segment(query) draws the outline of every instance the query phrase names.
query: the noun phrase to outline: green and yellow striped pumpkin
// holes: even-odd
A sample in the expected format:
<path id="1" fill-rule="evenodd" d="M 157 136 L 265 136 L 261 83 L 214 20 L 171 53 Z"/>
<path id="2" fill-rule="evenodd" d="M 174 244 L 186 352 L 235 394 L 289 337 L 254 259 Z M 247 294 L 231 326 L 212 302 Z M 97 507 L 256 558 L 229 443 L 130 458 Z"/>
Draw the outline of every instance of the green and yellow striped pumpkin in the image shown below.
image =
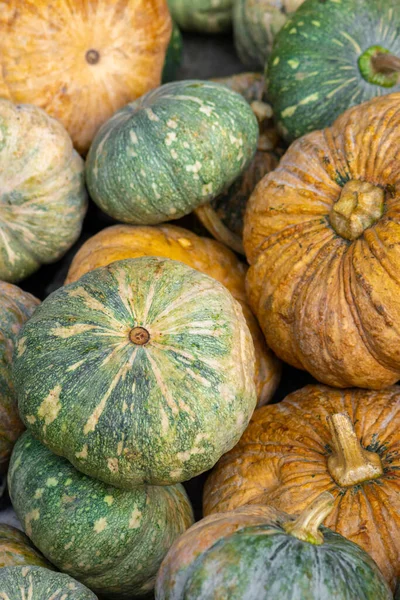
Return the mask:
<path id="1" fill-rule="evenodd" d="M 18 566 L 38 566 L 50 569 L 55 569 L 40 553 L 31 543 L 28 537 L 21 531 L 7 524 L 1 523 L 0 526 L 0 568 Z"/>
<path id="2" fill-rule="evenodd" d="M 232 22 L 232 8 L 233 0 L 168 0 L 168 4 L 172 17 L 178 24 L 182 30 L 210 34 L 222 33 L 230 30 Z"/>
<path id="3" fill-rule="evenodd" d="M 45 568 L 34 566 L 17 566 L 13 567 L 7 567 L 0 569 L 0 598 L 3 600 L 98 600 L 93 592 L 67 575 L 49 570 Z"/>

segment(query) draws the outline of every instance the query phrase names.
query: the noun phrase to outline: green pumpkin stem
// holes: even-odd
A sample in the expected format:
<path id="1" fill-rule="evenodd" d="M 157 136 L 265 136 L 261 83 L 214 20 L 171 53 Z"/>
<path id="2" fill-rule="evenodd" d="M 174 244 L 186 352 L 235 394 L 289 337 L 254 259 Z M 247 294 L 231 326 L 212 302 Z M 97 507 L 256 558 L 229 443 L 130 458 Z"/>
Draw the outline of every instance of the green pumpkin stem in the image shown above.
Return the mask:
<path id="1" fill-rule="evenodd" d="M 282 524 L 286 532 L 300 540 L 316 545 L 321 545 L 325 542 L 323 536 L 319 529 L 320 526 L 333 509 L 334 502 L 334 498 L 332 494 L 328 492 L 324 492 L 317 497 L 294 521 L 288 521 Z"/>
<path id="2" fill-rule="evenodd" d="M 373 67 L 376 72 L 381 73 L 387 75 L 395 73 L 400 73 L 400 57 L 398 57 L 389 53 L 379 53 L 373 56 L 371 60 Z"/>
<path id="3" fill-rule="evenodd" d="M 378 454 L 365 450 L 362 446 L 356 435 L 353 424 L 348 414 L 344 413 L 337 413 L 328 418 L 328 422 L 332 437 L 332 443 L 333 453 L 328 459 L 328 469 L 332 477 L 339 486 L 344 487 L 350 487 L 369 480 L 379 478 L 383 473 L 382 463 Z"/>

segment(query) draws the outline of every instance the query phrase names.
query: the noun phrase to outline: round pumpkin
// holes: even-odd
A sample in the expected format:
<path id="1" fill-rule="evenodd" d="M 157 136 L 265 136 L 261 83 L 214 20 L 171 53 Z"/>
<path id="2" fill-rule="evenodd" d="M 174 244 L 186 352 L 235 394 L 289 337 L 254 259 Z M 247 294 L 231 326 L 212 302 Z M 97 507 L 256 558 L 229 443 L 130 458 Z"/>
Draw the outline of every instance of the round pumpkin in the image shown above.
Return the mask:
<path id="1" fill-rule="evenodd" d="M 281 371 L 281 364 L 266 346 L 264 337 L 255 319 L 248 306 L 244 285 L 246 267 L 226 248 L 213 240 L 201 237 L 183 228 L 167 225 L 155 227 L 118 225 L 103 230 L 88 240 L 80 249 L 73 260 L 65 283 L 74 282 L 89 271 L 118 260 L 143 256 L 160 256 L 180 261 L 214 278 L 227 287 L 234 297 L 240 303 L 253 340 L 255 351 L 255 380 L 258 402 L 258 406 L 268 403 L 272 397 L 279 383 Z"/>
<path id="2" fill-rule="evenodd" d="M 254 347 L 240 305 L 221 283 L 179 262 L 152 256 L 118 261 L 90 272 L 77 281 L 56 291 L 46 299 L 20 333 L 13 371 L 21 416 L 30 431 L 54 452 L 67 458 L 82 472 L 116 486 L 129 489 L 140 483 L 163 485 L 189 479 L 213 466 L 221 455 L 235 444 L 246 427 L 256 404 L 254 377 Z"/>
<path id="3" fill-rule="evenodd" d="M 237 178 L 250 162 L 255 152 L 258 135 L 257 121 L 248 104 L 240 95 L 217 83 L 202 81 L 180 81 L 164 85 L 117 112 L 100 130 L 96 136 L 89 152 L 86 169 L 87 179 L 90 195 L 103 211 L 118 220 L 133 224 L 155 224 L 177 218 L 189 213 L 196 207 L 209 201 L 220 193 Z"/>
<path id="4" fill-rule="evenodd" d="M 248 297 L 269 345 L 278 356 L 295 367 L 309 371 L 317 380 L 335 386 L 380 389 L 397 382 L 400 376 L 400 346 L 399 261 L 400 223 L 399 210 L 400 160 L 398 154 L 398 136 L 400 129 L 400 93 L 376 99 L 347 111 L 328 129 L 307 135 L 294 143 L 281 160 L 279 166 L 259 183 L 248 203 L 245 221 L 244 242 L 247 257 L 251 265 L 247 278 Z"/>
<path id="5" fill-rule="evenodd" d="M 55 569 L 31 543 L 28 537 L 21 531 L 11 526 L 0 523 L 0 569 L 6 567 L 34 565 L 50 569 Z"/>
<path id="6" fill-rule="evenodd" d="M 116 599 L 144 595 L 152 590 L 156 573 L 163 558 L 173 541 L 193 523 L 192 509 L 182 486 L 138 486 L 131 491 L 126 491 L 115 488 L 81 474 L 66 460 L 53 454 L 26 432 L 15 445 L 10 466 L 8 482 L 13 507 L 26 533 L 43 554 L 56 566 L 96 592 Z"/>
<path id="7" fill-rule="evenodd" d="M 324 523 L 363 548 L 371 554 L 392 587 L 400 573 L 400 451 L 400 386 L 394 386 L 379 392 L 353 389 L 341 391 L 319 385 L 311 385 L 289 395 L 278 404 L 258 409 L 254 414 L 249 426 L 236 447 L 222 458 L 206 483 L 204 494 L 204 514 L 229 511 L 245 504 L 267 504 L 292 514 L 300 512 L 323 491 L 330 491 L 335 497 L 334 510 Z"/>
<path id="8" fill-rule="evenodd" d="M 79 236 L 86 208 L 87 198 L 84 184 L 83 161 L 73 149 L 71 140 L 62 125 L 39 108 L 28 105 L 16 106 L 7 100 L 0 99 L 0 280 L 16 282 L 36 271 L 41 265 L 56 261 L 69 249 Z"/>
<path id="9" fill-rule="evenodd" d="M 159 85 L 167 46 L 171 35 L 171 23 L 166 0 L 126 0 L 119 2 L 112 0 L 98 0 L 94 3 L 57 0 L 50 4 L 45 0 L 11 0 L 2 6 L 0 17 L 0 95 L 13 101 L 35 104 L 63 123 L 79 152 L 86 153 L 97 130 L 116 110 Z"/>
<path id="10" fill-rule="evenodd" d="M 181 33 L 175 22 L 172 22 L 172 31 L 170 41 L 167 50 L 162 75 L 162 83 L 167 83 L 176 79 L 176 74 L 182 62 L 183 48 L 183 41 Z"/>
<path id="11" fill-rule="evenodd" d="M 169 9 L 173 18 L 182 30 L 187 31 L 212 34 L 225 32 L 230 30 L 232 25 L 232 0 L 168 0 Z"/>
<path id="12" fill-rule="evenodd" d="M 343 2 L 335 0 L 306 0 L 290 18 L 276 37 L 274 47 L 268 61 L 267 77 L 268 94 L 282 134 L 290 141 L 311 131 L 328 126 L 348 108 L 374 98 L 400 90 L 399 76 L 400 68 L 400 39 L 398 35 L 400 24 L 400 5 L 398 0 L 347 0 Z"/>
<path id="13" fill-rule="evenodd" d="M 13 567 L 7 567 L 0 569 L 0 598 L 7 600 L 97 600 L 95 594 L 69 576 L 61 573 L 56 573 L 45 568 L 34 566 L 17 566 Z"/>
<path id="14" fill-rule="evenodd" d="M 11 371 L 13 351 L 19 330 L 36 308 L 40 301 L 30 294 L 23 291 L 16 286 L 0 281 L 0 473 L 4 473 L 7 469 L 9 459 L 14 443 L 25 428 L 19 418 Z"/>
<path id="15" fill-rule="evenodd" d="M 174 543 L 161 565 L 156 584 L 156 600 L 202 600 L 206 598 L 228 598 L 232 600 L 256 600 L 300 598 L 310 600 L 328 599 L 333 600 L 391 600 L 391 592 L 375 563 L 360 547 L 328 529 L 319 526 L 332 508 L 333 497 L 328 493 L 320 496 L 295 519 L 268 507 L 254 506 L 207 517 L 190 528 Z"/>

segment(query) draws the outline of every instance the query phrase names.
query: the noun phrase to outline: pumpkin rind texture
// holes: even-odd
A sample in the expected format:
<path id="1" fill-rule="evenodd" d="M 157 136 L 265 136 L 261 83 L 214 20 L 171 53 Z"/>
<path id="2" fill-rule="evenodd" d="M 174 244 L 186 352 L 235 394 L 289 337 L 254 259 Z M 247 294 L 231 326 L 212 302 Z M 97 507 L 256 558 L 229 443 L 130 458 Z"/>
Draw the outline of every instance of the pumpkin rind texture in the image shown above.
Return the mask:
<path id="1" fill-rule="evenodd" d="M 63 123 L 79 152 L 86 153 L 97 130 L 118 109 L 159 85 L 166 51 L 171 33 L 171 21 L 166 0 L 99 0 L 95 2 L 58 0 L 50 4 L 44 0 L 12 0 L 2 5 L 0 20 L 0 95 L 18 103 L 30 103 L 38 106 Z"/>
<path id="2" fill-rule="evenodd" d="M 86 168 L 87 182 L 91 197 L 103 211 L 118 220 L 132 224 L 155 224 L 181 217 L 215 197 L 234 181 L 249 164 L 256 150 L 258 134 L 257 121 L 248 104 L 241 96 L 221 85 L 211 82 L 193 80 L 175 82 L 164 85 L 118 111 L 98 132 L 89 152 Z"/>
<path id="3" fill-rule="evenodd" d="M 156 227 L 117 225 L 105 229 L 88 240 L 80 249 L 72 261 L 66 281 L 67 284 L 77 280 L 86 273 L 99 267 L 105 266 L 115 261 L 143 256 L 158 256 L 180 261 L 219 281 L 228 289 L 236 300 L 240 303 L 253 340 L 255 352 L 255 382 L 259 407 L 270 401 L 279 383 L 281 372 L 281 364 L 267 347 L 262 333 L 253 314 L 249 308 L 244 285 L 246 268 L 231 252 L 216 241 L 200 237 L 185 229 L 170 225 Z"/>
<path id="4" fill-rule="evenodd" d="M 67 458 L 82 472 L 114 485 L 129 489 L 140 483 L 167 484 L 186 480 L 212 467 L 221 455 L 235 444 L 246 427 L 256 404 L 254 377 L 254 347 L 240 305 L 221 283 L 179 262 L 152 256 L 116 262 L 88 273 L 76 282 L 57 290 L 46 299 L 20 333 L 13 371 L 21 416 L 30 431 L 54 452 Z"/>
<path id="5" fill-rule="evenodd" d="M 232 0 L 168 0 L 169 9 L 173 18 L 178 24 L 180 28 L 184 31 L 213 34 L 226 32 L 230 30 L 232 25 Z"/>
<path id="6" fill-rule="evenodd" d="M 11 284 L 0 281 L 0 473 L 4 473 L 7 468 L 13 445 L 25 428 L 19 418 L 16 398 L 12 378 L 12 360 L 14 348 L 19 330 L 36 308 L 40 302 L 30 294 Z"/>
<path id="7" fill-rule="evenodd" d="M 69 576 L 61 573 L 56 573 L 45 568 L 29 566 L 21 567 L 14 566 L 0 569 L 0 597 L 6 600 L 23 600 L 27 599 L 32 600 L 97 600 L 97 596 L 87 588 L 79 583 Z"/>
<path id="8" fill-rule="evenodd" d="M 268 62 L 267 76 L 269 97 L 282 132 L 287 139 L 293 140 L 311 131 L 327 127 L 348 108 L 385 94 L 400 91 L 397 74 L 382 75 L 382 84 L 373 83 L 375 72 L 371 59 L 379 50 L 400 56 L 400 40 L 398 34 L 400 23 L 400 6 L 397 0 L 348 0 L 341 2 L 334 0 L 306 0 L 290 18 L 278 34 Z M 368 65 L 363 69 L 360 61 L 366 61 Z"/>
<path id="9" fill-rule="evenodd" d="M 400 128 L 400 93 L 373 100 L 344 113 L 331 128 L 310 134 L 296 141 L 282 158 L 278 167 L 260 182 L 249 200 L 245 219 L 244 242 L 247 257 L 251 265 L 247 278 L 247 289 L 250 304 L 262 328 L 268 344 L 279 357 L 295 367 L 307 370 L 319 381 L 337 387 L 358 387 L 380 389 L 397 382 L 400 376 L 400 314 L 398 273 L 400 230 L 399 207 L 400 164 L 397 139 Z"/>
<path id="10" fill-rule="evenodd" d="M 5 567 L 24 566 L 38 566 L 53 570 L 54 568 L 44 557 L 31 543 L 28 537 L 21 531 L 11 526 L 1 523 L 0 526 L 0 570 Z"/>
<path id="11" fill-rule="evenodd" d="M 125 491 L 103 484 L 76 471 L 68 461 L 53 454 L 29 434 L 25 432 L 15 447 L 9 473 L 10 496 L 16 513 L 28 536 L 52 563 L 96 592 L 117 599 L 129 598 L 146 595 L 152 590 L 156 573 L 163 558 L 175 539 L 193 523 L 192 509 L 182 486 L 139 486 L 131 491 Z"/>
<path id="12" fill-rule="evenodd" d="M 393 589 L 400 574 L 400 503 L 398 491 L 400 483 L 399 469 L 400 465 L 400 386 L 394 386 L 379 392 L 363 390 L 337 390 L 319 385 L 311 385 L 289 395 L 280 403 L 258 409 L 237 446 L 221 459 L 207 481 L 204 492 L 204 514 L 228 511 L 247 504 L 267 504 L 291 514 L 299 513 L 323 491 L 331 492 L 335 498 L 334 510 L 323 523 L 365 549 L 376 562 Z M 332 477 L 328 460 L 334 455 L 333 442 L 327 419 L 338 413 L 348 413 L 362 448 L 378 456 L 384 470 L 381 476 L 343 487 Z"/>
<path id="13" fill-rule="evenodd" d="M 0 279 L 11 282 L 17 282 L 34 272 L 42 265 L 56 261 L 69 249 L 79 236 L 87 204 L 87 195 L 85 190 L 83 161 L 73 149 L 71 140 L 62 125 L 39 108 L 29 105 L 16 106 L 7 100 L 0 98 L 0 225 L 2 234 L 0 240 Z"/>

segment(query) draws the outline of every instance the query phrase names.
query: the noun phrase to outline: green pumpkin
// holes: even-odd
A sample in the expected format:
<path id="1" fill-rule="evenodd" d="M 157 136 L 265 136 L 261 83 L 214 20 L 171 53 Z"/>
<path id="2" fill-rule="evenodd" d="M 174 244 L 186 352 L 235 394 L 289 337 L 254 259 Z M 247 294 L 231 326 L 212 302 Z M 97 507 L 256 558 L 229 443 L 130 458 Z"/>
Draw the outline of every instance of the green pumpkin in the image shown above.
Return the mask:
<path id="1" fill-rule="evenodd" d="M 70 137 L 62 125 L 39 108 L 29 105 L 15 105 L 4 99 L 0 100 L 0 279 L 11 282 L 17 282 L 37 270 L 41 265 L 56 261 L 69 249 L 79 236 L 86 207 L 87 198 L 84 183 L 83 161 L 73 148 Z"/>
<path id="2" fill-rule="evenodd" d="M 154 586 L 154 579 L 162 559 L 175 539 L 193 523 L 192 509 L 182 486 L 139 486 L 131 491 L 125 491 L 104 484 L 80 473 L 66 460 L 53 454 L 29 434 L 25 432 L 16 445 L 11 460 L 8 481 L 11 499 L 16 513 L 27 535 L 48 559 L 62 571 L 66 572 L 96 592 L 117 599 L 129 598 L 147 594 Z"/>
<path id="3" fill-rule="evenodd" d="M 242 96 L 217 83 L 202 81 L 181 81 L 164 85 L 118 111 L 99 131 L 94 140 L 87 159 L 86 172 L 90 195 L 102 210 L 119 221 L 134 224 L 155 224 L 177 218 L 189 213 L 198 206 L 211 200 L 233 182 L 249 164 L 256 150 L 258 131 L 257 121 L 248 104 Z"/>
<path id="4" fill-rule="evenodd" d="M 18 566 L 40 566 L 52 570 L 54 568 L 40 553 L 31 543 L 28 537 L 22 532 L 14 527 L 1 523 L 0 526 L 0 568 Z"/>
<path id="5" fill-rule="evenodd" d="M 308 509 L 296 519 L 269 507 L 255 506 L 246 506 L 231 512 L 212 515 L 195 524 L 172 546 L 161 566 L 156 583 L 156 600 L 203 600 L 207 599 L 258 600 L 392 600 L 390 589 L 372 558 L 357 545 L 338 534 L 320 525 L 332 507 L 333 497 L 328 492 L 320 496 Z"/>
<path id="6" fill-rule="evenodd" d="M 176 23 L 172 22 L 173 27 L 169 44 L 167 50 L 162 75 L 162 82 L 165 83 L 172 81 L 176 78 L 176 74 L 182 62 L 183 48 L 183 41 L 181 33 Z"/>
<path id="7" fill-rule="evenodd" d="M 233 0 L 168 0 L 168 4 L 172 18 L 174 19 L 182 30 L 201 33 L 222 33 L 230 30 L 232 23 L 232 4 Z"/>
<path id="8" fill-rule="evenodd" d="M 57 573 L 41 567 L 35 566 L 17 566 L 13 567 L 7 567 L 0 569 L 0 598 L 3 600 L 97 600 L 95 594 L 69 576 L 61 573 Z"/>
<path id="9" fill-rule="evenodd" d="M 342 113 L 351 106 L 362 103 L 376 96 L 387 94 L 400 90 L 399 79 L 400 59 L 381 55 L 389 54 L 400 56 L 400 3 L 396 0 L 306 0 L 287 22 L 278 35 L 268 63 L 268 95 L 283 135 L 290 141 L 311 131 L 329 126 Z M 389 72 L 387 62 L 397 64 Z"/>
<path id="10" fill-rule="evenodd" d="M 20 333 L 13 369 L 21 416 L 28 429 L 54 452 L 67 458 L 82 472 L 116 486 L 128 489 L 140 483 L 166 484 L 187 480 L 212 467 L 221 455 L 236 444 L 248 423 L 256 403 L 254 376 L 254 347 L 241 307 L 221 283 L 177 261 L 152 257 L 118 261 L 88 273 L 77 281 L 58 290 L 46 299 Z"/>

